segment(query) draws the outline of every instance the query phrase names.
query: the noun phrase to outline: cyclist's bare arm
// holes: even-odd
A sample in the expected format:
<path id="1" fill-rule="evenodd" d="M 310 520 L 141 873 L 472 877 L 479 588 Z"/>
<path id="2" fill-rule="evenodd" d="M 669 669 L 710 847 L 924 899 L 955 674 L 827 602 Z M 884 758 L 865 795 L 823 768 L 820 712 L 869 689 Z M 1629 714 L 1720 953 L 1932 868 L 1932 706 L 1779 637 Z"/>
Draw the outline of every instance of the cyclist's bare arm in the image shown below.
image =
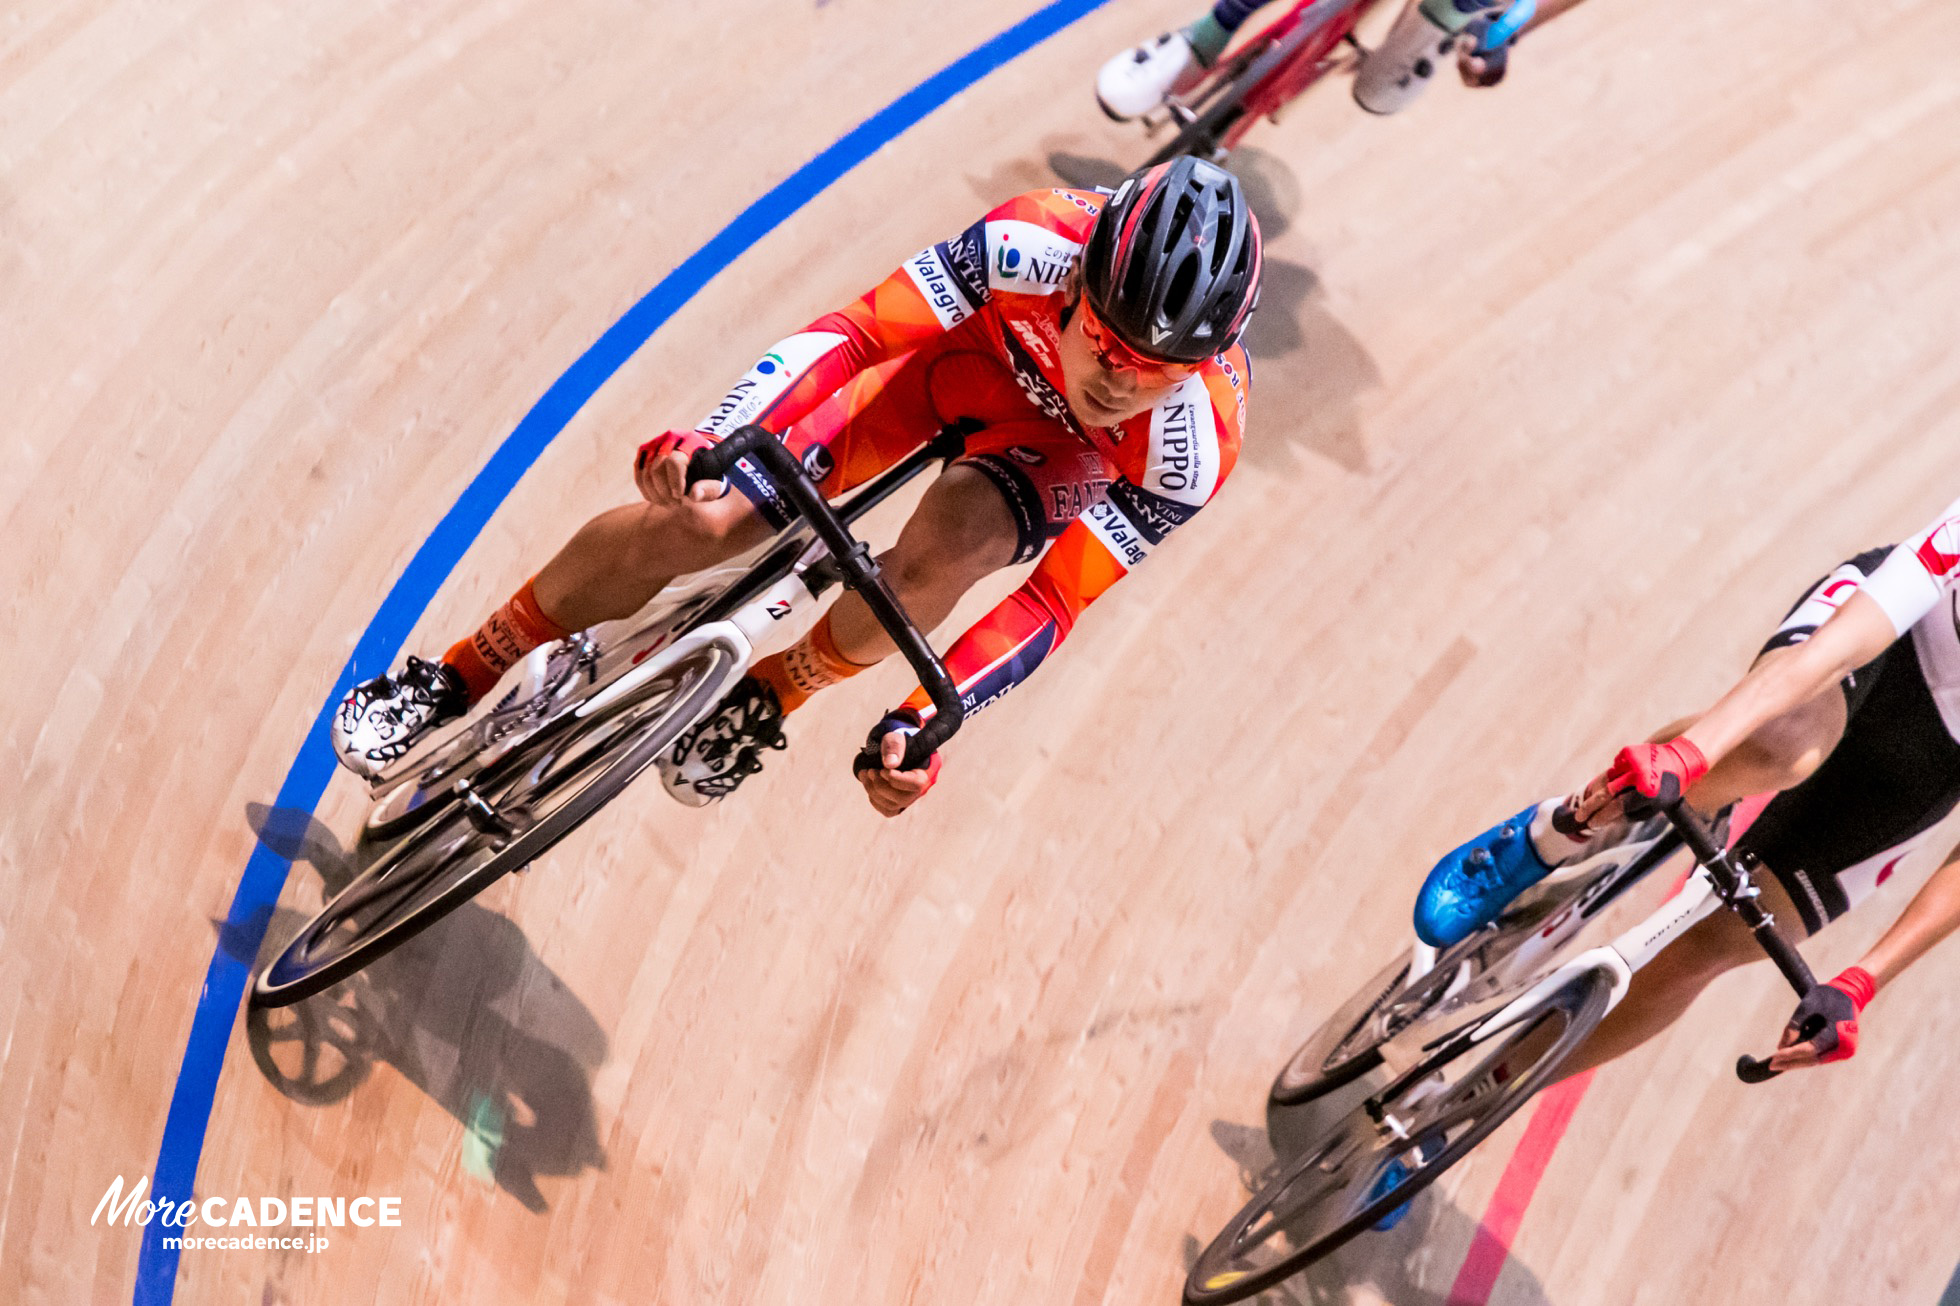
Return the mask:
<path id="1" fill-rule="evenodd" d="M 1876 656 L 1924 617 L 1960 579 L 1960 500 L 1956 500 L 1929 526 L 1895 547 L 1869 578 L 1807 641 L 1784 657 L 1765 659 L 1687 731 L 1712 765 L 1763 724 L 1805 702 Z"/>
<path id="2" fill-rule="evenodd" d="M 1857 963 L 1883 987 L 1960 926 L 1960 847 L 1955 847 L 1898 919 Z"/>
<path id="3" fill-rule="evenodd" d="M 1886 612 L 1868 594 L 1856 593 L 1806 641 L 1760 661 L 1709 710 L 1680 732 L 1692 737 L 1711 767 L 1762 726 L 1830 689 L 1846 676 L 1882 653 L 1899 636 Z"/>
<path id="4" fill-rule="evenodd" d="M 1572 808 L 1582 827 L 1606 815 L 1610 805 L 1635 788 L 1650 798 L 1671 785 L 1687 790 L 1763 726 L 1811 702 L 1847 674 L 1880 654 L 1932 611 L 1946 592 L 1960 583 L 1960 500 L 1956 500 L 1928 527 L 1896 546 L 1808 640 L 1761 659 L 1735 687 L 1670 743 L 1623 749 L 1610 769 L 1591 782 Z"/>

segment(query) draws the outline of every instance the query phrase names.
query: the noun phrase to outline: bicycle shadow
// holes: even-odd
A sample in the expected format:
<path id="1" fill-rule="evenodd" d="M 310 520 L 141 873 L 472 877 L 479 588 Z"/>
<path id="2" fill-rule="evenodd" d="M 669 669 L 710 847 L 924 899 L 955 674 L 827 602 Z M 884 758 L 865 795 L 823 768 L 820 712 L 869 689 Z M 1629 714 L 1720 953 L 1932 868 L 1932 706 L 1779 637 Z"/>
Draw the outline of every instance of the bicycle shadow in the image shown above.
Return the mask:
<path id="1" fill-rule="evenodd" d="M 1432 1186 L 1417 1195 L 1407 1216 L 1391 1231 L 1365 1233 L 1302 1272 L 1249 1300 L 1264 1306 L 1347 1306 L 1358 1287 L 1372 1289 L 1366 1298 L 1406 1306 L 1448 1306 L 1462 1254 L 1440 1254 L 1439 1248 L 1466 1248 L 1475 1237 L 1480 1221 L 1444 1198 Z M 1210 1130 L 1215 1143 L 1238 1167 L 1246 1191 L 1279 1160 L 1267 1129 L 1214 1119 Z M 1533 1270 L 1513 1259 L 1504 1268 L 1505 1306 L 1549 1306 L 1549 1298 Z M 1197 1238 L 1186 1235 L 1184 1263 L 1188 1273 L 1203 1245 Z M 1290 1151 L 1293 1144 L 1287 1129 L 1281 1127 L 1280 1146 Z"/>
<path id="2" fill-rule="evenodd" d="M 533 952 L 521 930 L 505 916 L 468 902 L 435 926 L 325 993 L 280 1010 L 247 1009 L 247 1042 L 262 1073 L 289 1100 L 319 1107 L 343 1100 L 381 1063 L 392 1066 L 463 1125 L 463 1168 L 494 1183 L 536 1214 L 548 1209 L 536 1179 L 607 1168 L 598 1133 L 590 1080 L 607 1055 L 608 1038 L 585 1006 Z M 327 896 L 351 883 L 360 863 L 311 813 L 247 804 L 247 821 L 264 846 L 319 873 Z M 274 911 L 257 964 L 263 966 L 306 920 L 303 912 L 282 908 Z"/>

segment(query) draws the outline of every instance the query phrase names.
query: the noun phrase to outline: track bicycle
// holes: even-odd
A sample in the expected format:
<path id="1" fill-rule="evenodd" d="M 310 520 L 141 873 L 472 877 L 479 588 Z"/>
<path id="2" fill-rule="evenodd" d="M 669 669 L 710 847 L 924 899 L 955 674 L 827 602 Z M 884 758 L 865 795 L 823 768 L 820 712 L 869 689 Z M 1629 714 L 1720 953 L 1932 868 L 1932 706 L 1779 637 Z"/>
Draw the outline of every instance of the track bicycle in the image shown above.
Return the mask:
<path id="1" fill-rule="evenodd" d="M 1692 926 L 1724 906 L 1736 912 L 1799 995 L 1816 986 L 1808 966 L 1759 904 L 1751 859 L 1724 851 L 1721 823 L 1713 830 L 1679 801 L 1633 828 L 1625 840 L 1553 875 L 1519 896 L 1496 921 L 1445 950 L 1415 942 L 1327 1019 L 1280 1071 L 1269 1094 L 1269 1128 L 1283 1157 L 1261 1180 L 1252 1198 L 1198 1256 L 1182 1293 L 1189 1306 L 1218 1306 L 1252 1297 L 1327 1255 L 1401 1206 L 1467 1154 L 1535 1094 L 1556 1079 L 1561 1066 L 1627 992 L 1633 975 Z M 1685 845 L 1698 864 L 1680 889 L 1634 927 L 1609 936 L 1604 911 Z M 1773 1076 L 1766 1063 L 1744 1055 L 1736 1064 L 1739 1077 L 1754 1084 Z"/>
<path id="2" fill-rule="evenodd" d="M 1260 118 L 1276 119 L 1284 107 L 1327 74 L 1341 68 L 1355 72 L 1355 99 L 1372 113 L 1391 113 L 1410 103 L 1453 56 L 1460 42 L 1475 41 L 1484 49 L 1501 48 L 1536 11 L 1535 0 L 1514 4 L 1497 16 L 1474 5 L 1466 12 L 1450 0 L 1409 0 L 1378 46 L 1366 47 L 1354 31 L 1380 0 L 1300 0 L 1209 72 L 1190 91 L 1167 98 L 1163 109 L 1141 117 L 1151 135 L 1173 123 L 1177 131 L 1147 162 L 1151 166 L 1188 153 L 1221 163 Z"/>
<path id="3" fill-rule="evenodd" d="M 960 727 L 964 706 L 948 672 L 889 589 L 867 545 L 852 534 L 851 525 L 932 464 L 958 455 L 965 431 L 952 426 L 835 506 L 826 501 L 801 462 L 768 430 L 750 425 L 690 458 L 686 483 L 723 479 L 739 459 L 767 473 L 795 510 L 796 521 L 745 559 L 677 581 L 631 619 L 598 626 L 536 649 L 506 675 L 517 682 L 377 775 L 362 842 L 381 847 L 378 856 L 307 923 L 255 980 L 250 999 L 258 1007 L 285 1006 L 328 988 L 408 940 L 503 876 L 531 864 L 611 800 L 718 703 L 763 649 L 814 618 L 818 598 L 838 584 L 859 593 L 921 679 L 936 711 L 908 741 L 901 769 L 916 769 Z M 867 748 L 854 765 L 880 765 Z"/>

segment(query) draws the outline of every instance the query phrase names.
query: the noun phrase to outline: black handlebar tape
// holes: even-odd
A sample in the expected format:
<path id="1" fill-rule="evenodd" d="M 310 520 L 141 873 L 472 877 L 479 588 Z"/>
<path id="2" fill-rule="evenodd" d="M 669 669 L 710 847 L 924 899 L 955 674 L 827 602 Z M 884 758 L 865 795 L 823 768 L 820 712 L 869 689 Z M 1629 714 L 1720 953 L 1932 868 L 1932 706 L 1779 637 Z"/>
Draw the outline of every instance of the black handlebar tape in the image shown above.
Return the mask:
<path id="1" fill-rule="evenodd" d="M 938 744 L 920 742 L 928 739 L 928 733 L 936 721 L 936 717 L 908 737 L 901 760 L 895 770 L 912 771 L 926 768 Z M 852 769 L 854 774 L 884 769 L 881 749 L 871 741 L 854 757 Z"/>
<path id="2" fill-rule="evenodd" d="M 685 473 L 685 488 L 690 489 L 696 484 L 703 481 L 724 479 L 741 454 L 730 450 L 730 441 L 724 441 L 718 444 L 696 450 L 690 457 Z"/>
<path id="3" fill-rule="evenodd" d="M 747 459 L 761 466 L 798 516 L 806 520 L 830 551 L 847 586 L 858 593 L 917 674 L 936 710 L 932 719 L 908 741 L 904 769 L 916 769 L 958 730 L 965 714 L 960 695 L 949 674 L 888 587 L 867 545 L 857 539 L 823 496 L 800 461 L 772 433 L 757 425 L 747 425 L 710 448 L 698 450 L 690 457 L 686 479 L 689 487 L 702 480 L 723 480 L 738 460 Z"/>
<path id="4" fill-rule="evenodd" d="M 1749 1084 L 1759 1084 L 1778 1076 L 1781 1072 L 1770 1068 L 1768 1059 L 1757 1059 L 1745 1054 L 1739 1058 L 1736 1067 L 1737 1076 L 1743 1082 Z"/>

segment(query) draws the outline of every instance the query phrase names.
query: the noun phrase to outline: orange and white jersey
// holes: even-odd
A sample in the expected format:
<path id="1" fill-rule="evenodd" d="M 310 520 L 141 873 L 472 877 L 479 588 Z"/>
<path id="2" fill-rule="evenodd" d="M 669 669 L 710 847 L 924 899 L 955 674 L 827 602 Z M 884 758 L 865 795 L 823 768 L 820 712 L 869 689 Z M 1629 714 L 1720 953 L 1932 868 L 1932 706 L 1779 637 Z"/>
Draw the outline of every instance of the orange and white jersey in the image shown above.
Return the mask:
<path id="1" fill-rule="evenodd" d="M 1250 382 L 1248 357 L 1238 345 L 1209 360 L 1149 409 L 1114 427 L 1086 427 L 1073 416 L 1066 399 L 1059 355 L 1067 281 L 1106 199 L 1100 192 L 1057 188 L 1026 193 L 999 205 L 954 238 L 923 249 L 859 299 L 774 346 L 697 428 L 718 436 L 754 421 L 783 436 L 856 378 L 909 357 L 954 348 L 986 352 L 1000 360 L 1028 405 L 1027 418 L 1041 418 L 1086 447 L 1108 470 L 1109 479 L 1069 504 L 1039 506 L 1058 532 L 1026 584 L 960 638 L 944 658 L 971 711 L 985 705 L 1027 676 L 1067 634 L 1080 612 L 1149 554 L 1214 496 L 1236 463 Z M 745 493 L 765 503 L 771 491 L 737 479 Z"/>

